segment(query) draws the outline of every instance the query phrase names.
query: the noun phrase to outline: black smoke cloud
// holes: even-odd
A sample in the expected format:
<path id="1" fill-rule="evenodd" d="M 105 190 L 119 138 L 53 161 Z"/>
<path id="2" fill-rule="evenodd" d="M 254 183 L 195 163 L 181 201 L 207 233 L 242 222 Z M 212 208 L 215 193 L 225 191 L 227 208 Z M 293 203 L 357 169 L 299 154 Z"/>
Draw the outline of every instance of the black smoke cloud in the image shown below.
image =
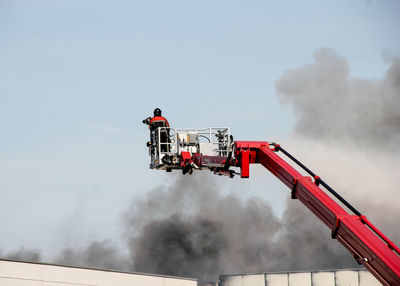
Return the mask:
<path id="1" fill-rule="evenodd" d="M 379 144 L 381 148 L 391 147 L 399 151 L 400 143 L 400 59 L 392 57 L 391 64 L 383 79 L 367 79 L 351 77 L 349 63 L 330 49 L 321 49 L 314 53 L 314 63 L 285 72 L 275 85 L 282 103 L 291 105 L 297 117 L 296 130 L 297 134 L 315 139 L 332 140 L 337 140 L 347 143 L 355 143 L 360 146 L 372 146 Z"/>
<path id="2" fill-rule="evenodd" d="M 199 278 L 202 282 L 216 280 L 219 274 L 292 270 L 305 270 L 327 268 L 353 267 L 357 266 L 353 259 L 337 242 L 330 239 L 330 232 L 311 213 L 296 201 L 288 203 L 288 208 L 281 219 L 273 213 L 270 205 L 260 198 L 255 198 L 243 201 L 232 195 L 222 196 L 219 192 L 221 185 L 207 174 L 196 174 L 192 176 L 179 177 L 174 184 L 153 190 L 145 200 L 135 201 L 127 213 L 127 234 L 134 271 L 193 277 Z M 174 207 L 167 208 L 169 201 Z"/>
<path id="3" fill-rule="evenodd" d="M 133 252 L 134 270 L 142 272 L 148 272 L 162 274 L 170 274 L 178 276 L 199 277 L 197 276 L 212 273 L 215 277 L 218 267 L 218 263 L 221 255 L 224 251 L 226 239 L 221 231 L 221 226 L 219 222 L 208 218 L 193 217 L 193 219 L 187 218 L 183 218 L 177 214 L 162 220 L 152 222 L 145 226 L 142 232 L 138 237 L 132 238 L 130 242 L 133 248 Z"/>

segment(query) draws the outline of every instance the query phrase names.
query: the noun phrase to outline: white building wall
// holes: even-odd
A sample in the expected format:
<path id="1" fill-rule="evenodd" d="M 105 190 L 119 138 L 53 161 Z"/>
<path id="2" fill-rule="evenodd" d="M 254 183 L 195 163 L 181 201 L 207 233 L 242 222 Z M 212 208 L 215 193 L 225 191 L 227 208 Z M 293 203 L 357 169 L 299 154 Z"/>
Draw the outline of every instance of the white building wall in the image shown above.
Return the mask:
<path id="1" fill-rule="evenodd" d="M 265 279 L 266 281 L 265 285 L 284 286 L 288 286 L 289 284 L 289 274 L 287 273 L 277 274 L 265 275 Z"/>
<path id="2" fill-rule="evenodd" d="M 359 272 L 359 277 L 360 285 L 380 285 L 374 276 L 372 276 L 369 272 L 365 271 L 363 272 Z"/>
<path id="3" fill-rule="evenodd" d="M 359 276 L 358 271 L 337 271 L 335 274 L 336 281 L 336 285 L 339 286 L 347 286 L 360 285 L 358 284 L 359 280 L 358 278 Z"/>
<path id="4" fill-rule="evenodd" d="M 312 285 L 311 282 L 311 274 L 310 272 L 306 272 L 304 273 L 289 273 L 289 282 L 288 286 L 307 286 Z"/>
<path id="5" fill-rule="evenodd" d="M 78 286 L 130 286 L 134 285 L 137 286 L 141 285 L 152 286 L 197 286 L 197 281 L 193 279 L 163 276 L 151 275 L 132 273 L 126 273 L 110 271 L 60 266 L 44 264 L 20 262 L 0 260 L 0 286 L 67 286 L 71 285 Z"/>
<path id="6" fill-rule="evenodd" d="M 219 286 L 377 286 L 381 285 L 375 277 L 366 270 L 362 269 L 356 270 L 319 271 L 303 272 L 268 273 L 253 275 L 225 275 L 220 277 L 220 282 Z"/>
<path id="7" fill-rule="evenodd" d="M 311 285 L 319 285 L 332 286 L 336 286 L 335 283 L 335 272 L 311 272 L 311 276 L 312 282 L 311 280 Z"/>
<path id="8" fill-rule="evenodd" d="M 263 276 L 259 275 L 247 275 L 243 277 L 243 285 L 246 285 L 263 286 L 265 285 L 265 280 Z"/>

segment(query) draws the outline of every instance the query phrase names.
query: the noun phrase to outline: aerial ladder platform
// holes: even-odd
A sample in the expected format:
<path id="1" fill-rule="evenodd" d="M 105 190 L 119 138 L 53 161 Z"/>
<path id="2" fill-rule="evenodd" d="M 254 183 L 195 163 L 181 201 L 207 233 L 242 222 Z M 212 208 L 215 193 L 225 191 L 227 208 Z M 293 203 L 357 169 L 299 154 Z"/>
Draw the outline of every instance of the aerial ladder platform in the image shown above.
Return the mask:
<path id="1" fill-rule="evenodd" d="M 181 170 L 183 174 L 192 174 L 194 170 L 209 170 L 218 175 L 225 175 L 231 178 L 238 174 L 242 178 L 250 178 L 250 164 L 261 164 L 288 187 L 291 191 L 291 197 L 300 201 L 331 230 L 331 237 L 338 240 L 351 254 L 359 264 L 363 265 L 384 285 L 400 285 L 400 249 L 363 215 L 327 184 L 324 180 L 314 173 L 278 144 L 264 141 L 234 141 L 229 128 L 179 129 L 164 127 L 160 127 L 150 133 L 151 140 L 148 144 L 151 159 L 150 168 L 169 172 L 175 169 Z M 288 162 L 288 160 L 300 167 L 307 175 L 303 175 Z M 234 171 L 235 166 L 240 172 Z"/>

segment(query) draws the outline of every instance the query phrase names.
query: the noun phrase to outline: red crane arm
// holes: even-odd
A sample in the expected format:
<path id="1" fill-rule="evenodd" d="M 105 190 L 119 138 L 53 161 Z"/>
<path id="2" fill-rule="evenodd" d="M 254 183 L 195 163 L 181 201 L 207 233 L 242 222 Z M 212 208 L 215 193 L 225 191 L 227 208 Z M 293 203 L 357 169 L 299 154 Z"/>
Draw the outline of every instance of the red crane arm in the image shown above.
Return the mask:
<path id="1" fill-rule="evenodd" d="M 385 236 L 371 223 L 355 209 L 356 215 L 351 215 L 329 196 L 318 186 L 320 177 L 314 176 L 314 181 L 309 177 L 301 174 L 289 164 L 274 152 L 278 150 L 275 148 L 270 148 L 271 144 L 267 142 L 251 141 L 235 141 L 235 160 L 232 164 L 241 168 L 241 178 L 249 178 L 249 165 L 253 163 L 260 163 L 287 186 L 292 190 L 292 199 L 298 199 L 320 219 L 332 231 L 331 236 L 336 239 L 348 249 L 358 262 L 362 264 L 384 285 L 400 285 L 400 251 L 398 247 Z"/>

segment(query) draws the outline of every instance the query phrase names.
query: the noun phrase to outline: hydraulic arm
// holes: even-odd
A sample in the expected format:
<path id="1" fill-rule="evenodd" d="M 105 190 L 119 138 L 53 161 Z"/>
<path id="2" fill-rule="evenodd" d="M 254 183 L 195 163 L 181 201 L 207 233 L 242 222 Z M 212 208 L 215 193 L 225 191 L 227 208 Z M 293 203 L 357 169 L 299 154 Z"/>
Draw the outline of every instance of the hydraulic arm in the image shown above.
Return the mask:
<path id="1" fill-rule="evenodd" d="M 249 178 L 249 165 L 255 163 L 260 163 L 287 186 L 291 189 L 291 195 L 293 199 L 298 199 L 320 219 L 331 231 L 332 238 L 336 238 L 343 246 L 347 248 L 358 262 L 363 265 L 384 285 L 400 285 L 400 249 L 377 229 L 366 217 L 359 212 L 341 197 L 320 178 L 313 173 L 285 150 L 277 144 L 271 144 L 267 142 L 249 141 L 236 141 L 234 145 L 235 155 L 230 164 L 241 168 L 241 178 Z M 304 176 L 279 156 L 275 152 L 281 151 L 311 175 L 313 177 Z M 347 207 L 355 214 L 350 214 L 318 186 L 322 185 Z"/>

